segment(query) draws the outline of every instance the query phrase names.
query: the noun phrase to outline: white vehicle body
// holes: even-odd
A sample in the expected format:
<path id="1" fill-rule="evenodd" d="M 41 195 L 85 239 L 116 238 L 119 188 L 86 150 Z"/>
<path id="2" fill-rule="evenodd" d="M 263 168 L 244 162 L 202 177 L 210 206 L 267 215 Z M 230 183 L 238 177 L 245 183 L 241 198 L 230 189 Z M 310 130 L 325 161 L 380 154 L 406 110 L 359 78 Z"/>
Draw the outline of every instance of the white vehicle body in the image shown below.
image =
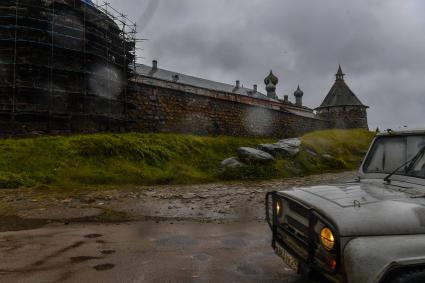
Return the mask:
<path id="1" fill-rule="evenodd" d="M 392 282 L 392 278 L 412 269 L 425 268 L 425 180 L 422 176 L 425 172 L 425 153 L 416 157 L 417 149 L 425 144 L 425 131 L 402 132 L 381 134 L 376 137 L 359 171 L 359 179 L 349 183 L 323 186 L 297 188 L 269 194 L 267 198 L 267 217 L 273 232 L 273 247 L 278 250 L 280 255 L 285 254 L 284 258 L 291 257 L 290 263 L 297 262 L 299 272 L 317 271 L 333 282 L 364 283 L 381 283 Z M 414 164 L 410 162 L 406 172 L 397 171 L 388 180 L 384 180 L 393 169 L 401 165 L 396 154 L 400 155 L 401 151 L 406 160 L 415 156 Z M 322 233 L 324 228 L 329 228 L 332 232 L 333 247 L 330 251 L 324 246 Z M 384 173 L 386 166 L 393 168 Z M 410 165 L 419 168 L 414 171 Z M 406 142 L 397 144 L 398 140 Z M 400 145 L 405 147 L 402 151 Z M 387 166 L 386 162 L 392 166 Z"/>

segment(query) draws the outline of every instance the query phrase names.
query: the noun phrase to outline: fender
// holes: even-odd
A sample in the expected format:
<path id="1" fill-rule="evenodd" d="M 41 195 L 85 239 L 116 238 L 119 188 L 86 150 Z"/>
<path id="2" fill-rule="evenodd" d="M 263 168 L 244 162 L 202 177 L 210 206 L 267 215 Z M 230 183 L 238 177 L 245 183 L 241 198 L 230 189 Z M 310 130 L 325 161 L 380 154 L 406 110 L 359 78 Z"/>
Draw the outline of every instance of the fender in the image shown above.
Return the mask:
<path id="1" fill-rule="evenodd" d="M 343 254 L 343 259 L 348 283 L 380 283 L 389 270 L 395 267 L 402 266 L 412 266 L 425 264 L 425 235 L 419 234 L 417 235 L 383 236 L 364 237 L 354 238 L 346 244 Z"/>

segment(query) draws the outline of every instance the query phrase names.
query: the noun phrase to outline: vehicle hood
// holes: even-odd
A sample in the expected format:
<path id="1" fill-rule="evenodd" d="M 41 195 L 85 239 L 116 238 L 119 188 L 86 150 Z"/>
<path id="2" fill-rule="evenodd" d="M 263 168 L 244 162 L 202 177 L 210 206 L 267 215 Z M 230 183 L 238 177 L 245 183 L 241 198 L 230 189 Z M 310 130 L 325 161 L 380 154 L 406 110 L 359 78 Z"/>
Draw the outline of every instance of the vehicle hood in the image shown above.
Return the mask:
<path id="1" fill-rule="evenodd" d="M 282 192 L 282 194 L 299 201 L 308 207 L 315 210 L 336 225 L 341 236 L 361 236 L 425 234 L 425 191 L 419 191 L 412 188 L 404 188 L 381 183 L 376 183 L 359 182 L 336 185 L 297 188 Z"/>

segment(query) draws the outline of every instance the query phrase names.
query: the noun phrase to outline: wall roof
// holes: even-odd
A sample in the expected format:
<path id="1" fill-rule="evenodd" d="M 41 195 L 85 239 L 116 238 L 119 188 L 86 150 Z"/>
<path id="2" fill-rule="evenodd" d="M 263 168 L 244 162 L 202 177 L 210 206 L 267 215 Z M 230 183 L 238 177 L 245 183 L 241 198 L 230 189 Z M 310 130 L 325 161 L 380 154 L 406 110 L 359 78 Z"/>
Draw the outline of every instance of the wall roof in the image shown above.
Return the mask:
<path id="1" fill-rule="evenodd" d="M 313 113 L 313 110 L 305 106 L 301 107 L 293 104 L 286 104 L 281 100 L 269 98 L 264 94 L 258 91 L 255 93 L 253 89 L 243 87 L 237 88 L 233 85 L 213 81 L 201 78 L 191 76 L 176 72 L 171 71 L 142 64 L 136 64 L 136 73 L 142 76 L 146 77 L 175 83 L 214 91 L 237 94 L 238 95 L 251 97 L 280 104 L 285 110 L 295 115 L 313 119 L 321 120 L 323 119 Z M 178 79 L 175 77 L 178 76 Z"/>
<path id="2" fill-rule="evenodd" d="M 136 64 L 136 72 L 141 75 L 154 78 L 188 85 L 217 91 L 239 94 L 240 95 L 250 96 L 267 100 L 279 101 L 278 100 L 269 98 L 262 93 L 257 91 L 256 93 L 251 89 L 243 87 L 237 88 L 233 85 L 213 81 L 201 78 L 191 76 L 176 72 L 158 68 L 154 69 L 150 66 L 142 64 Z"/>

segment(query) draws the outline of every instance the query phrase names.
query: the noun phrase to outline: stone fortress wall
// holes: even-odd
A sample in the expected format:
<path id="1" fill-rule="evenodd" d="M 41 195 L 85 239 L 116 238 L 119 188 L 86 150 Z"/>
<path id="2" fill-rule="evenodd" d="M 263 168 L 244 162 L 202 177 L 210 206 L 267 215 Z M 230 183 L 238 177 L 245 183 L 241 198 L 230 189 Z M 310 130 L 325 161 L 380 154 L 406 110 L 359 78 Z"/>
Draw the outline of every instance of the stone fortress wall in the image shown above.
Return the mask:
<path id="1" fill-rule="evenodd" d="M 283 138 L 297 136 L 310 131 L 332 128 L 367 128 L 367 109 L 344 82 L 342 70 L 338 70 L 336 82 L 322 104 L 316 110 L 303 106 L 302 99 L 304 94 L 299 87 L 294 93 L 296 103 L 290 103 L 288 96 L 280 100 L 276 93 L 277 78 L 272 72 L 264 79 L 266 94 L 259 92 L 256 85 L 252 89 L 244 88 L 238 81 L 233 85 L 210 81 L 158 68 L 157 61 L 153 61 L 151 66 L 136 64 L 135 59 L 136 29 L 119 12 L 114 17 L 111 6 L 107 9 L 97 6 L 89 0 L 4 0 L 0 12 L 0 136 L 23 136 L 47 134 L 92 133 L 103 131 L 116 132 L 131 131 L 181 133 L 203 135 L 264 136 Z"/>
<path id="2" fill-rule="evenodd" d="M 179 85 L 174 85 L 164 82 L 158 81 L 150 84 L 142 83 L 135 85 L 135 90 L 131 92 L 128 101 L 130 102 L 129 117 L 133 122 L 132 127 L 135 131 L 152 132 L 167 132 L 203 135 L 257 136 L 286 137 L 294 137 L 310 131 L 331 128 L 332 124 L 329 120 L 297 115 L 286 110 L 281 105 L 270 103 L 265 103 L 261 99 L 246 97 L 239 98 L 237 94 L 228 94 L 205 90 L 201 90 L 201 94 L 191 87 L 186 88 Z"/>

